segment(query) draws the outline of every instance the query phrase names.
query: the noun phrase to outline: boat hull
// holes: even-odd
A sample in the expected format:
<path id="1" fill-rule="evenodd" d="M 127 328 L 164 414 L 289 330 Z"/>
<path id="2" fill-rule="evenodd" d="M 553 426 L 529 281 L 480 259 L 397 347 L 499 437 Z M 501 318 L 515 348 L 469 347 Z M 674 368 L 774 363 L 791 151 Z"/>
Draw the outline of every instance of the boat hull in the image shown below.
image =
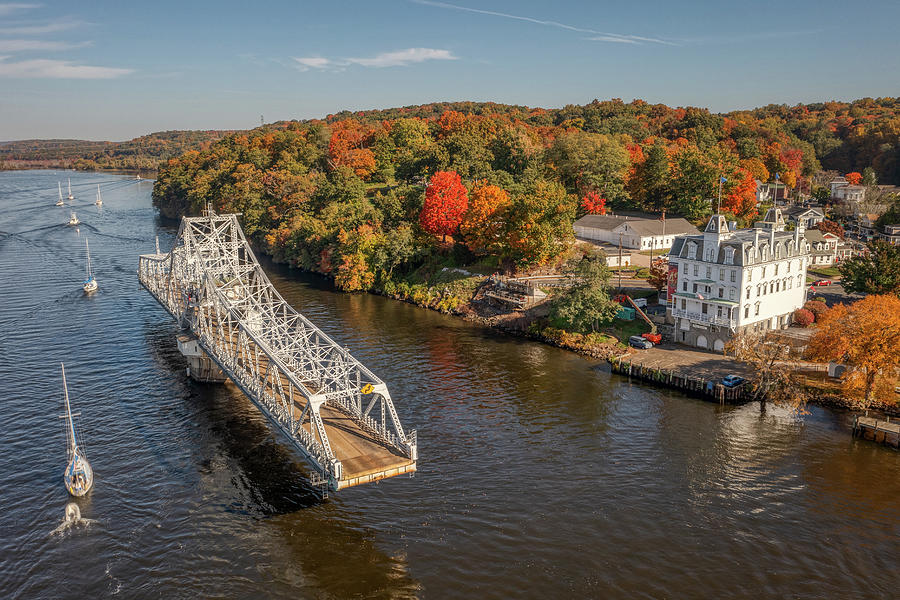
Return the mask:
<path id="1" fill-rule="evenodd" d="M 85 293 L 95 292 L 98 288 L 97 281 L 92 279 L 87 281 L 83 284 L 83 289 Z"/>
<path id="2" fill-rule="evenodd" d="M 79 454 L 74 457 L 67 466 L 64 473 L 64 483 L 67 490 L 70 495 L 77 497 L 83 496 L 89 492 L 92 486 L 93 480 L 93 472 L 91 467 L 87 460 Z"/>

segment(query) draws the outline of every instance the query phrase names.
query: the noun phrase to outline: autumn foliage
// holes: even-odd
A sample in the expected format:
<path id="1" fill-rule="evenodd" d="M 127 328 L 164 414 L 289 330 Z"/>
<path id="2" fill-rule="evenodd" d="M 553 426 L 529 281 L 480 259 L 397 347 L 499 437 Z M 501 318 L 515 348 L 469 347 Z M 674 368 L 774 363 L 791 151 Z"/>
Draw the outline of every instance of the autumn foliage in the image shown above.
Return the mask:
<path id="1" fill-rule="evenodd" d="M 722 205 L 723 209 L 741 219 L 750 219 L 758 214 L 756 206 L 756 185 L 753 174 L 744 168 L 740 168 L 736 171 L 740 178 L 736 186 L 724 197 Z"/>
<path id="2" fill-rule="evenodd" d="M 588 214 L 596 214 L 603 215 L 607 213 L 606 204 L 606 199 L 601 197 L 596 192 L 590 191 L 582 199 L 580 205 L 583 211 Z"/>
<path id="3" fill-rule="evenodd" d="M 433 175 L 426 189 L 424 205 L 419 218 L 420 224 L 425 231 L 443 237 L 456 233 L 468 207 L 467 189 L 463 186 L 460 175 L 454 171 L 439 171 Z"/>
<path id="4" fill-rule="evenodd" d="M 332 129 L 332 135 L 329 144 L 328 154 L 335 166 L 348 166 L 359 178 L 366 179 L 374 172 L 376 165 L 373 152 L 363 146 L 370 140 L 370 133 L 357 121 L 350 119 L 335 124 Z"/>
<path id="5" fill-rule="evenodd" d="M 812 360 L 833 361 L 849 366 L 843 377 L 844 392 L 849 396 L 856 399 L 864 406 L 870 406 L 876 399 L 894 403 L 896 396 L 893 390 L 896 385 L 900 363 L 900 298 L 893 295 L 871 295 L 850 305 L 838 304 L 821 314 L 818 320 L 817 331 L 808 344 L 807 354 Z"/>
<path id="6" fill-rule="evenodd" d="M 830 233 L 838 237 L 843 241 L 845 238 L 845 232 L 843 227 L 838 223 L 829 220 L 825 220 L 816 224 L 813 228 L 825 233 Z"/>
<path id="7" fill-rule="evenodd" d="M 850 185 L 859 185 L 862 179 L 862 174 L 858 172 L 851 172 L 844 175 Z"/>
<path id="8" fill-rule="evenodd" d="M 794 311 L 793 316 L 793 322 L 801 327 L 807 327 L 815 322 L 815 318 L 814 314 L 810 311 L 806 309 L 801 308 Z"/>
<path id="9" fill-rule="evenodd" d="M 497 249 L 502 238 L 504 226 L 504 212 L 510 203 L 509 195 L 505 190 L 495 185 L 489 185 L 484 180 L 475 183 L 469 196 L 468 208 L 460 225 L 459 231 L 471 251 L 477 254 L 484 254 Z"/>

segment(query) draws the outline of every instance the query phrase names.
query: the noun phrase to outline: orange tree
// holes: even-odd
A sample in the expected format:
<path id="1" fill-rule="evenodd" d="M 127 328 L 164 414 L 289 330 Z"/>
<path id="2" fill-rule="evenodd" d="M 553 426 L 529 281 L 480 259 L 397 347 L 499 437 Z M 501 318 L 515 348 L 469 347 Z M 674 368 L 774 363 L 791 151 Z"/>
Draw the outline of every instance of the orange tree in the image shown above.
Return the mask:
<path id="1" fill-rule="evenodd" d="M 826 311 L 817 319 L 818 327 L 807 348 L 807 357 L 816 360 L 836 361 L 849 366 L 843 377 L 845 394 L 860 400 L 863 407 L 869 406 L 876 396 L 894 397 L 893 389 L 900 369 L 900 298 L 894 295 L 871 295 L 850 305 L 839 304 Z"/>
<path id="2" fill-rule="evenodd" d="M 425 200 L 420 216 L 420 224 L 424 230 L 435 235 L 439 235 L 443 238 L 456 232 L 468 207 L 468 199 L 466 189 L 463 185 L 459 174 L 454 171 L 438 171 L 432 177 L 426 189 Z"/>
<path id="3" fill-rule="evenodd" d="M 509 196 L 505 190 L 495 185 L 490 185 L 485 181 L 479 181 L 473 187 L 469 196 L 468 208 L 460 225 L 460 233 L 471 251 L 477 254 L 488 253 L 498 248 L 503 236 L 504 218 L 504 213 L 510 202 Z"/>

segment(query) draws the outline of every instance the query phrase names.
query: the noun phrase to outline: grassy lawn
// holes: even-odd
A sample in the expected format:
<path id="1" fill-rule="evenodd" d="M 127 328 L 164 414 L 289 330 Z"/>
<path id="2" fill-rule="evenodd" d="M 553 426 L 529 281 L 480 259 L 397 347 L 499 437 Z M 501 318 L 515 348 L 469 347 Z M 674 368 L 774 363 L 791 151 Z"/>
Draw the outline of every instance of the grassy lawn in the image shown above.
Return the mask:
<path id="1" fill-rule="evenodd" d="M 628 338 L 633 335 L 640 335 L 649 331 L 649 326 L 642 320 L 637 317 L 634 321 L 628 321 L 619 319 L 615 319 L 611 325 L 603 330 L 618 338 L 622 342 L 627 343 Z"/>
<path id="2" fill-rule="evenodd" d="M 838 269 L 834 267 L 820 267 L 812 267 L 808 269 L 808 273 L 818 276 L 818 278 L 832 278 L 839 277 L 840 273 Z"/>

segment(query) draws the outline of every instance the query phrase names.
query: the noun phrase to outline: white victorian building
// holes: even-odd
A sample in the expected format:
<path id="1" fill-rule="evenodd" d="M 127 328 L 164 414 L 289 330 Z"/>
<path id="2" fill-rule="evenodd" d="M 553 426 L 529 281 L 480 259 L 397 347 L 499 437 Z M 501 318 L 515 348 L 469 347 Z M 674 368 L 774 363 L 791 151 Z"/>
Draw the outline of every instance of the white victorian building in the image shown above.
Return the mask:
<path id="1" fill-rule="evenodd" d="M 748 330 L 782 329 L 790 325 L 793 312 L 804 305 L 806 298 L 805 280 L 810 254 L 809 244 L 803 236 L 802 227 L 790 233 L 783 230 L 783 219 L 780 209 L 774 209 L 752 229 L 737 230 L 720 215 L 712 216 L 703 234 L 681 236 L 675 240 L 669 258 L 668 320 L 675 325 L 675 341 L 689 345 L 721 351 L 737 331 Z"/>

